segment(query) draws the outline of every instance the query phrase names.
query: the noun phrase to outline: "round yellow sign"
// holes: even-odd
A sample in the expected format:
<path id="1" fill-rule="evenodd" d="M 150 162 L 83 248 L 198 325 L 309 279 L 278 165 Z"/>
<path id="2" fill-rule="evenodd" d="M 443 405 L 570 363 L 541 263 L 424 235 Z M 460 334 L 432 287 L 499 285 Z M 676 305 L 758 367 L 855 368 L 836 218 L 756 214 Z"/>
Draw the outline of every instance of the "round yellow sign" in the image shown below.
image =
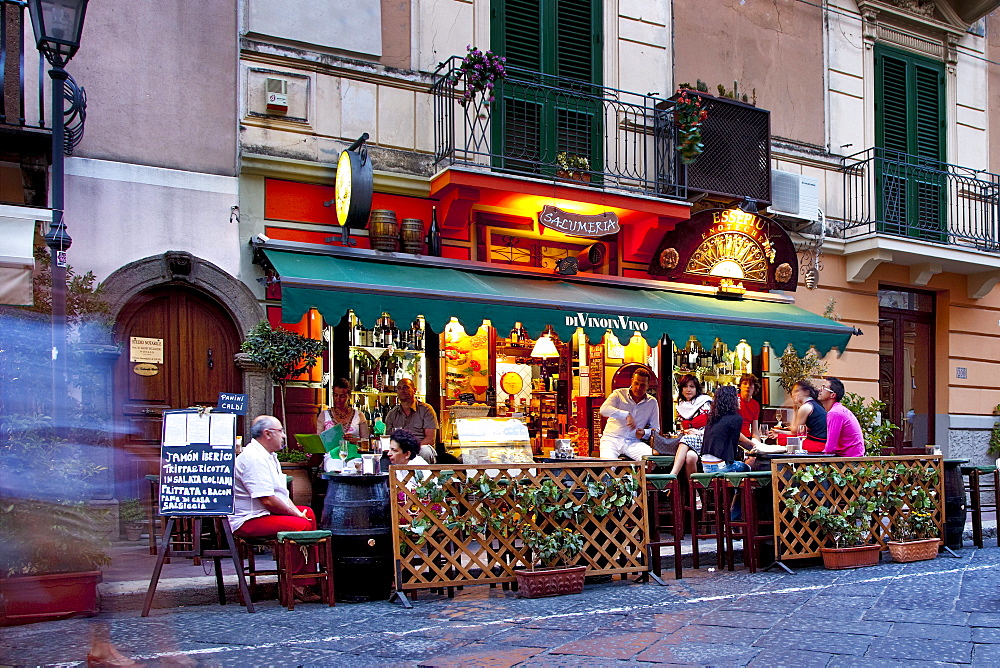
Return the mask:
<path id="1" fill-rule="evenodd" d="M 509 395 L 516 395 L 520 393 L 524 387 L 523 380 L 520 374 L 513 372 L 507 372 L 502 375 L 500 381 L 501 389 Z"/>
<path id="2" fill-rule="evenodd" d="M 133 372 L 138 375 L 143 376 L 154 376 L 158 374 L 159 368 L 157 364 L 147 363 L 138 363 L 133 368 Z"/>

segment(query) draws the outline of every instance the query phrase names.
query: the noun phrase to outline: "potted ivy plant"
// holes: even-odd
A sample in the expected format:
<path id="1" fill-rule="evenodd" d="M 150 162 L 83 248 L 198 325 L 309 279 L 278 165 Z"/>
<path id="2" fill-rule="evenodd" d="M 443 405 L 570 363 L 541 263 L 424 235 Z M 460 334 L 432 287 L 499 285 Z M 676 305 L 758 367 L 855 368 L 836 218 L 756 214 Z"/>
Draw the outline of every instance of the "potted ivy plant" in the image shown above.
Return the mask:
<path id="1" fill-rule="evenodd" d="M 570 154 L 566 152 L 558 152 L 556 160 L 558 166 L 557 175 L 560 178 L 566 178 L 583 182 L 591 182 L 590 165 L 588 157 L 575 154 Z"/>
<path id="2" fill-rule="evenodd" d="M 870 542 L 874 516 L 883 514 L 889 501 L 882 491 L 887 487 L 881 471 L 874 467 L 866 465 L 840 470 L 828 464 L 817 464 L 797 468 L 793 473 L 790 484 L 784 489 L 782 501 L 795 516 L 818 527 L 826 538 L 827 544 L 819 549 L 827 569 L 846 569 L 877 565 L 880 558 L 881 546 Z M 841 500 L 833 500 L 825 491 L 843 487 L 852 488 L 852 495 Z"/>
<path id="3" fill-rule="evenodd" d="M 940 547 L 939 527 L 934 518 L 934 511 L 937 504 L 936 491 L 938 480 L 938 471 L 934 468 L 926 468 L 920 469 L 910 468 L 898 471 L 897 476 L 904 478 L 892 487 L 894 492 L 888 496 L 887 503 L 896 510 L 890 529 L 891 540 L 886 542 L 893 561 L 906 562 L 935 559 Z"/>

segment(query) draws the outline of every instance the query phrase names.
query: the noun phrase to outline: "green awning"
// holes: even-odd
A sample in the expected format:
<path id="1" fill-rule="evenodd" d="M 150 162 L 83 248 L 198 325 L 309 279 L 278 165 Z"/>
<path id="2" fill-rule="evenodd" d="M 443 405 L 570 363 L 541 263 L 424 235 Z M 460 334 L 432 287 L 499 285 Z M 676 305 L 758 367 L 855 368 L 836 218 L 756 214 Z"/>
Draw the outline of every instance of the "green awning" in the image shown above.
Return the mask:
<path id="1" fill-rule="evenodd" d="M 651 344 L 665 333 L 680 347 L 693 333 L 703 345 L 710 345 L 717 336 L 733 348 L 742 338 L 757 350 L 766 340 L 779 353 L 790 342 L 801 355 L 812 345 L 823 354 L 835 347 L 843 352 L 854 329 L 789 304 L 748 300 L 721 300 L 714 297 L 676 293 L 665 290 L 571 282 L 560 278 L 495 274 L 475 270 L 415 266 L 358 259 L 265 249 L 264 254 L 281 279 L 283 321 L 297 323 L 308 309 L 317 308 L 329 322 L 337 322 L 351 308 L 369 328 L 383 312 L 389 312 L 397 324 L 408 323 L 423 314 L 432 330 L 440 332 L 453 315 L 470 331 L 487 318 L 503 333 L 519 320 L 533 337 L 550 324 L 564 339 L 581 326 L 595 342 L 610 328 L 623 341 L 639 330 Z"/>

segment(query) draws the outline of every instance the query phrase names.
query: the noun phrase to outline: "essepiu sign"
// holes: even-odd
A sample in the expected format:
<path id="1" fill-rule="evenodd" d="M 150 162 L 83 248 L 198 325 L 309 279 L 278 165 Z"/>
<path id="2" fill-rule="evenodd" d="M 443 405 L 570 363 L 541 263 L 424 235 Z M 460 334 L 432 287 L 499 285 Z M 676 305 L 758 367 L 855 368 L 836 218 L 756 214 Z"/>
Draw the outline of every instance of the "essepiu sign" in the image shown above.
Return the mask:
<path id="1" fill-rule="evenodd" d="M 540 224 L 550 229 L 574 236 L 589 237 L 600 237 L 617 233 L 620 229 L 618 216 L 612 212 L 605 212 L 593 215 L 585 215 L 564 211 L 552 205 L 545 205 L 538 216 Z"/>

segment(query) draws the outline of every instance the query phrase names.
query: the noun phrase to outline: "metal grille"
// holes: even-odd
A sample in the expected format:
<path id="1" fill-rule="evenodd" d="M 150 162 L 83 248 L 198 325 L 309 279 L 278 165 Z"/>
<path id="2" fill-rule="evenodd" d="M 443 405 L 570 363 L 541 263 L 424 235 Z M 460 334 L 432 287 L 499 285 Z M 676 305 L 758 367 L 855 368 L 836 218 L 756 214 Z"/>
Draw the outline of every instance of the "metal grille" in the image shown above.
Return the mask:
<path id="1" fill-rule="evenodd" d="M 691 190 L 740 198 L 749 197 L 770 205 L 770 112 L 726 98 L 698 95 L 709 115 L 702 125 L 704 150 L 695 163 L 687 166 L 687 187 Z M 697 95 L 693 90 L 688 95 Z"/>

